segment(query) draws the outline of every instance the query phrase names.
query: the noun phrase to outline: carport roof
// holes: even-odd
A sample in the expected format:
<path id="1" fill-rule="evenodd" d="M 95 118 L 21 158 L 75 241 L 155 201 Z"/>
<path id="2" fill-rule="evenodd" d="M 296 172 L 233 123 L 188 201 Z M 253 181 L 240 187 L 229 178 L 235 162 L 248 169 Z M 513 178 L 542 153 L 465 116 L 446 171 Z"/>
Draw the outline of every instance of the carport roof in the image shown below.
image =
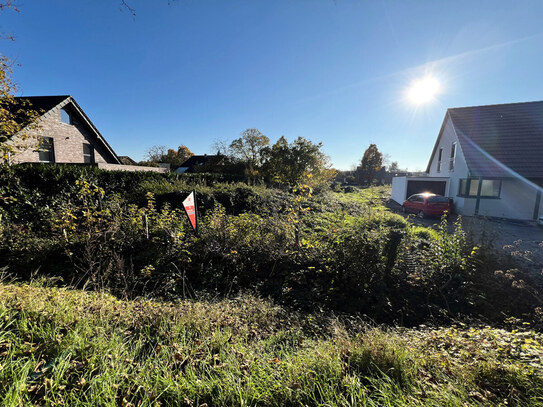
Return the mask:
<path id="1" fill-rule="evenodd" d="M 448 109 L 444 124 L 449 116 L 454 127 L 471 176 L 500 177 L 521 175 L 526 178 L 543 178 L 543 101 L 533 102 L 467 107 Z M 438 140 L 443 130 L 443 124 Z"/>

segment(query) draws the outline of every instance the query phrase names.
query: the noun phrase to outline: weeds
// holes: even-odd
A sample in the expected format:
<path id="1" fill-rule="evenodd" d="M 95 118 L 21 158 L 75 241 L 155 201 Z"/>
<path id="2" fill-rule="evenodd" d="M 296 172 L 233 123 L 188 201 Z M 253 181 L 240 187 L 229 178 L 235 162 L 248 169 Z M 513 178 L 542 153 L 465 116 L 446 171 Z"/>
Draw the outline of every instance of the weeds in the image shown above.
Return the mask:
<path id="1" fill-rule="evenodd" d="M 543 405 L 543 371 L 540 357 L 543 344 L 541 336 L 529 330 L 516 331 L 498 330 L 487 327 L 476 330 L 460 326 L 447 329 L 396 330 L 358 326 L 355 333 L 333 317 L 320 317 L 320 327 L 317 331 L 309 320 L 317 316 L 290 312 L 269 302 L 249 296 L 215 302 L 188 301 L 169 303 L 144 300 L 120 301 L 106 294 L 24 285 L 0 285 L 0 390 L 2 406 L 34 405 L 176 405 L 215 406 L 376 405 L 404 406 L 409 405 Z"/>

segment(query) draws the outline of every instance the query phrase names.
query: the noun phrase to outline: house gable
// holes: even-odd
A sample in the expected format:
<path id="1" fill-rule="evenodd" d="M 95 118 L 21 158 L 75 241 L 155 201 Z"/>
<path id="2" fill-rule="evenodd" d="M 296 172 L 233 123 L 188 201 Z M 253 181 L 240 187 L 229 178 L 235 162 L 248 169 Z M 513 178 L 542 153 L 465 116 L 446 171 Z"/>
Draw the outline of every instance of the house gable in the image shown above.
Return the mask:
<path id="1" fill-rule="evenodd" d="M 468 176 L 469 170 L 466 163 L 461 144 L 459 141 L 453 122 L 448 112 L 447 112 L 442 125 L 426 170 L 429 176 L 436 177 L 450 177 L 455 179 Z"/>
<path id="2" fill-rule="evenodd" d="M 29 135 L 45 138 L 52 147 L 51 156 L 54 162 L 63 163 L 85 163 L 87 158 L 87 162 L 117 164 L 121 163 L 118 157 L 94 125 L 71 96 L 39 96 L 19 98 L 29 100 L 32 108 L 40 113 L 39 125 L 37 129 L 29 131 Z M 12 158 L 12 162 L 40 162 L 40 154 L 34 145 L 29 145 L 29 148 L 16 154 Z M 69 123 L 65 117 L 70 117 Z"/>

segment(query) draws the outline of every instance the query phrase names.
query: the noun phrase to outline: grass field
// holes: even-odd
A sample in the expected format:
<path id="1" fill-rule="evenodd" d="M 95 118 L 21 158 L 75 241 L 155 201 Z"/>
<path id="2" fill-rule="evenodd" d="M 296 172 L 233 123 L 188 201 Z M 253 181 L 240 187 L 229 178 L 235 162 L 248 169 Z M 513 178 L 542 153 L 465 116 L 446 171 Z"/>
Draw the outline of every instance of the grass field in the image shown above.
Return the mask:
<path id="1" fill-rule="evenodd" d="M 147 300 L 121 301 L 107 294 L 55 288 L 37 284 L 0 284 L 0 401 L 2 406 L 46 405 L 51 406 L 312 406 L 489 406 L 500 405 L 543 406 L 543 336 L 532 331 L 527 323 L 503 329 L 458 325 L 445 328 L 420 327 L 416 329 L 374 327 L 354 318 L 343 319 L 329 315 L 296 313 L 250 295 L 217 301 L 203 299 L 173 303 L 155 302 Z"/>

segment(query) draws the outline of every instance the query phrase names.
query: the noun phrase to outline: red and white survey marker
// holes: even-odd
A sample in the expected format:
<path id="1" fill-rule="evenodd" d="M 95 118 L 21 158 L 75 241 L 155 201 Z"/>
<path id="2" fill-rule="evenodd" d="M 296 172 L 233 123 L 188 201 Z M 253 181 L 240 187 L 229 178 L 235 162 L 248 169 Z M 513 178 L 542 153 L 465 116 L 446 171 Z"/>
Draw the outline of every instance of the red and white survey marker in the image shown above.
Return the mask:
<path id="1" fill-rule="evenodd" d="M 183 202 L 184 209 L 195 232 L 197 233 L 197 218 L 195 193 L 193 190 L 186 198 Z"/>

